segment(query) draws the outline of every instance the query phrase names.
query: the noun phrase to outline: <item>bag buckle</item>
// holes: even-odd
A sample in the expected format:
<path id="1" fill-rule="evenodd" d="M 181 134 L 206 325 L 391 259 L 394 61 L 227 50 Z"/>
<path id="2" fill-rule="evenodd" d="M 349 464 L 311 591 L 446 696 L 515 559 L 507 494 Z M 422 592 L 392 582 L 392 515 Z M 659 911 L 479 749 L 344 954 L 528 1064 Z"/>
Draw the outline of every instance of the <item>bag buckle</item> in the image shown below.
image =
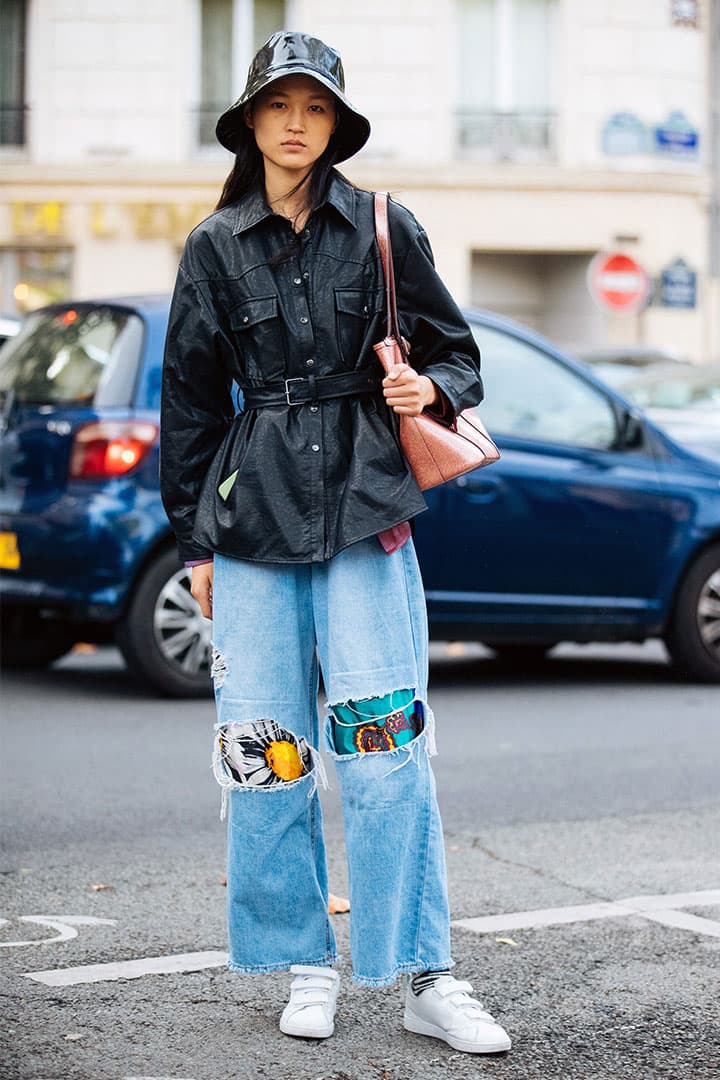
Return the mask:
<path id="1" fill-rule="evenodd" d="M 292 401 L 290 396 L 291 394 L 290 383 L 295 382 L 299 382 L 306 383 L 305 379 L 301 377 L 294 377 L 284 380 L 286 401 L 288 405 L 296 405 L 305 404 L 302 402 Z"/>

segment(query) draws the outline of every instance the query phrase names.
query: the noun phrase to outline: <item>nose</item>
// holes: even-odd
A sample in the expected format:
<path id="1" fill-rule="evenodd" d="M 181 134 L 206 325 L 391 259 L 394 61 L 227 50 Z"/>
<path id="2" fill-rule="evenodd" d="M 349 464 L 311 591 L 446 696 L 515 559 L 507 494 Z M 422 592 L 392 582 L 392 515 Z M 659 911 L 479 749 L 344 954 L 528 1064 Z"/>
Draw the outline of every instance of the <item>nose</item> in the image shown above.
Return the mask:
<path id="1" fill-rule="evenodd" d="M 298 133 L 304 130 L 303 114 L 301 110 L 294 110 L 288 114 L 287 128 L 294 133 Z"/>

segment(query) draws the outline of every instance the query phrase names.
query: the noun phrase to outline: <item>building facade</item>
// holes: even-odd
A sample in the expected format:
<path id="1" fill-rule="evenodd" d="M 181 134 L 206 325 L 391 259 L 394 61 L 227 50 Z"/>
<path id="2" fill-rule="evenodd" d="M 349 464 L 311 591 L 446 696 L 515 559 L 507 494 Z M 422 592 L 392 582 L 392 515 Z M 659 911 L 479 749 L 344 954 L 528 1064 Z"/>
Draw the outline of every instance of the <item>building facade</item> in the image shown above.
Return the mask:
<path id="1" fill-rule="evenodd" d="M 3 158 L 0 197 L 0 311 L 24 311 L 52 299 L 170 291 L 185 236 L 212 209 L 233 160 L 213 139 L 215 118 L 242 91 L 250 56 L 274 29 L 304 28 L 339 48 L 345 64 L 349 96 L 370 118 L 374 130 L 366 148 L 343 167 L 350 179 L 365 187 L 387 189 L 414 211 L 429 233 L 439 269 L 458 300 L 511 315 L 568 347 L 611 344 L 646 344 L 671 348 L 699 361 L 717 356 L 720 300 L 707 277 L 710 175 L 707 134 L 709 49 L 703 0 L 366 0 L 360 5 L 330 0 L 51 0 L 0 0 L 0 149 Z M 648 303 L 631 313 L 613 313 L 590 295 L 587 268 L 599 251 L 626 254 L 648 273 L 653 287 Z"/>

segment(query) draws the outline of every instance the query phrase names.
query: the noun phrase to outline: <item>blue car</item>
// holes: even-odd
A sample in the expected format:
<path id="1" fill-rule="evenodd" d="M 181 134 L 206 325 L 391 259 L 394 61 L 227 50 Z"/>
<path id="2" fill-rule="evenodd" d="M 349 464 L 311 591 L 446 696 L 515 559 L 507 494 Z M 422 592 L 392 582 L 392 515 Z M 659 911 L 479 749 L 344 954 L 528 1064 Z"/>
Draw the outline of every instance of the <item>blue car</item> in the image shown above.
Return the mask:
<path id="1" fill-rule="evenodd" d="M 483 311 L 465 312 L 480 345 L 487 395 L 479 413 L 501 449 L 501 462 L 426 493 L 430 511 L 415 518 L 415 540 L 424 575 L 432 636 L 439 639 L 480 641 L 519 664 L 538 658 L 558 642 L 635 641 L 663 637 L 680 672 L 693 680 L 720 681 L 720 460 L 678 444 L 588 370 L 527 329 Z M 165 694 L 184 696 L 209 693 L 210 623 L 203 619 L 189 592 L 189 573 L 180 565 L 158 491 L 158 417 L 167 296 L 57 304 L 34 311 L 0 353 L 0 584 L 4 666 L 41 666 L 56 660 L 78 641 L 117 642 L 131 670 Z"/>

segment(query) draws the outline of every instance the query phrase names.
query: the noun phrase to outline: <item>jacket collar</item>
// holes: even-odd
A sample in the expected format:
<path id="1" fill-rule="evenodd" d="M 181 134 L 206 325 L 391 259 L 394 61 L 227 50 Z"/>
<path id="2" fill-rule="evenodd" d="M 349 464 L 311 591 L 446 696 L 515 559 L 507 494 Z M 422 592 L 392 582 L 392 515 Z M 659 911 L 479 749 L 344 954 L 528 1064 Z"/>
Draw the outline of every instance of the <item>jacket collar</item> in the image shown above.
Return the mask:
<path id="1" fill-rule="evenodd" d="M 263 220 L 274 215 L 267 204 L 262 188 L 259 186 L 250 192 L 238 203 L 233 228 L 233 235 L 237 235 L 250 229 Z M 333 170 L 330 175 L 325 198 L 320 205 L 331 204 L 354 229 L 356 224 L 355 189 Z"/>

